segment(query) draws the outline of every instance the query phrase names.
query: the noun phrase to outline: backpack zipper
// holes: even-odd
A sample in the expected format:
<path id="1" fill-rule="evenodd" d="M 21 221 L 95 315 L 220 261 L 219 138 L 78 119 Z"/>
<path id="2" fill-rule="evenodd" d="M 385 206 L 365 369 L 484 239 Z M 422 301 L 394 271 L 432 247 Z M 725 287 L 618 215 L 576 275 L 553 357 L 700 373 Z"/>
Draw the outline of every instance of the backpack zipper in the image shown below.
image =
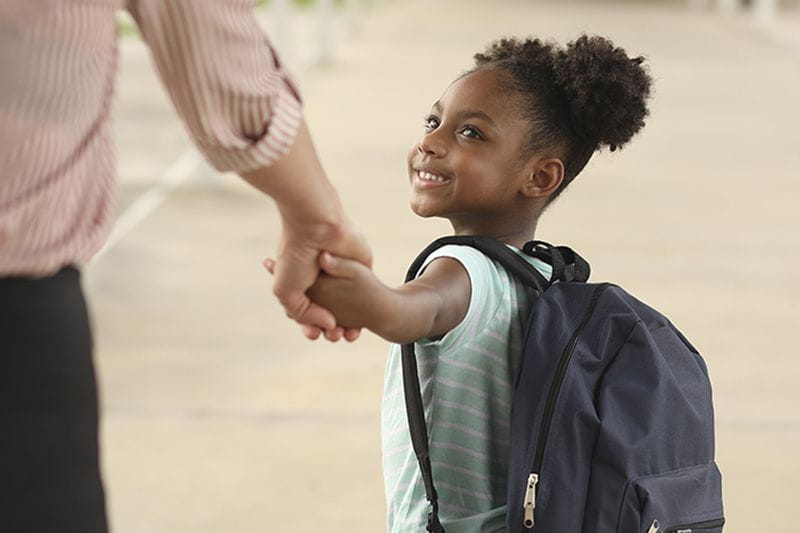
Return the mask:
<path id="1" fill-rule="evenodd" d="M 554 379 L 548 394 L 543 414 L 542 422 L 537 440 L 536 452 L 534 457 L 533 466 L 526 485 L 524 504 L 524 528 L 531 529 L 535 523 L 534 516 L 536 497 L 536 490 L 540 477 L 543 458 L 556 401 L 569 363 L 580 335 L 591 317 L 602 293 L 611 284 L 601 284 L 595 288 L 585 313 L 566 346 L 561 356 Z"/>
<path id="2" fill-rule="evenodd" d="M 720 518 L 711 520 L 689 524 L 669 527 L 664 530 L 664 533 L 700 533 L 704 530 L 708 530 L 722 527 L 725 523 L 725 518 Z"/>
<path id="3" fill-rule="evenodd" d="M 535 503 L 536 491 L 536 486 L 538 483 L 538 474 L 532 472 L 529 476 L 524 501 L 524 523 L 526 528 L 532 528 L 534 524 L 534 513 L 536 502 Z"/>

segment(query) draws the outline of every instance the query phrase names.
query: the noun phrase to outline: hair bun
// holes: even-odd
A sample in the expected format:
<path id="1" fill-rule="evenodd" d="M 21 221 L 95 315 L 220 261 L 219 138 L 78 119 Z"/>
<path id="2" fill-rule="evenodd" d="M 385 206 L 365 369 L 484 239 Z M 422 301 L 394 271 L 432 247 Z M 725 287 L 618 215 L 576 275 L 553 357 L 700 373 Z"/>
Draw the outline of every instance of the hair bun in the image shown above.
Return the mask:
<path id="1" fill-rule="evenodd" d="M 602 37 L 584 35 L 567 45 L 566 49 L 559 51 L 555 65 L 555 79 L 567 98 L 572 126 L 577 134 L 602 146 L 607 145 L 613 151 L 627 143 L 644 125 L 644 119 L 648 116 L 647 100 L 650 94 L 652 80 L 643 65 L 644 57 L 629 58 L 623 49 L 614 47 L 611 41 Z"/>

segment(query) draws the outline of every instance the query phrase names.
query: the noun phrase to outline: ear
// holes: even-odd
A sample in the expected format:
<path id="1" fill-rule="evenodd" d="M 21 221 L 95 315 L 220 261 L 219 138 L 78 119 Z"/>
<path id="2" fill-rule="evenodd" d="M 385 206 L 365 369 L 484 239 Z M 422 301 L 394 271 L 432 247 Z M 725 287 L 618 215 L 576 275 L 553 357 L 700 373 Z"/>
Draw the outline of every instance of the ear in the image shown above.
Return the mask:
<path id="1" fill-rule="evenodd" d="M 561 159 L 557 158 L 544 158 L 533 161 L 529 169 L 529 173 L 520 191 L 523 195 L 529 198 L 546 198 L 553 194 L 563 182 L 564 176 L 564 165 Z"/>

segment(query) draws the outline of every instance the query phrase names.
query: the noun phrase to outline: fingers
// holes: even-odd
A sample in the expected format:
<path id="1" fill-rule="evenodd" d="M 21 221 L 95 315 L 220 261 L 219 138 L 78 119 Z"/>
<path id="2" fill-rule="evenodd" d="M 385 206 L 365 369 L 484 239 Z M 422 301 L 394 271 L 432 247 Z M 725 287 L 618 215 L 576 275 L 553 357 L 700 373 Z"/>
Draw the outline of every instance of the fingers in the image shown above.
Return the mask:
<path id="1" fill-rule="evenodd" d="M 342 337 L 350 342 L 354 341 L 360 334 L 360 330 L 353 328 L 343 328 L 335 324 L 335 318 L 333 318 L 333 326 L 327 319 L 327 315 L 333 316 L 328 311 L 311 301 L 305 312 L 296 317 L 297 322 L 301 324 L 304 336 L 310 340 L 316 340 L 324 333 L 325 338 L 332 342 L 338 342 Z M 276 264 L 275 260 L 271 258 L 266 258 L 261 264 L 274 276 Z"/>
<path id="2" fill-rule="evenodd" d="M 353 342 L 359 338 L 361 333 L 361 328 L 344 328 L 344 338 L 349 342 Z"/>
<path id="3" fill-rule="evenodd" d="M 288 316 L 292 318 L 301 324 L 319 327 L 324 330 L 331 330 L 336 327 L 336 320 L 332 313 L 326 309 L 311 301 L 306 292 L 316 280 L 320 272 L 318 264 L 318 252 L 310 252 L 306 250 L 294 250 L 279 257 L 277 261 L 269 258 L 263 262 L 266 269 L 271 271 L 275 278 L 273 286 L 273 292 L 283 306 Z"/>
<path id="4" fill-rule="evenodd" d="M 344 328 L 338 326 L 330 330 L 326 330 L 324 333 L 325 337 L 328 341 L 334 342 L 338 342 L 344 335 Z"/>
<path id="5" fill-rule="evenodd" d="M 358 274 L 359 270 L 366 267 L 357 261 L 336 256 L 328 252 L 322 252 L 319 257 L 319 264 L 322 271 L 331 276 L 341 278 L 353 278 Z"/>
<path id="6" fill-rule="evenodd" d="M 335 317 L 331 312 L 310 300 L 307 296 L 303 295 L 306 302 L 302 311 L 292 316 L 296 321 L 302 325 L 306 325 L 319 328 L 326 331 L 333 330 L 338 327 Z"/>
<path id="7" fill-rule="evenodd" d="M 319 259 L 319 263 L 322 270 L 329 275 L 336 277 L 350 277 L 357 272 L 358 264 L 356 261 L 344 258 L 337 257 L 327 252 L 321 252 Z M 276 261 L 271 258 L 267 258 L 262 261 L 262 264 L 269 273 L 275 275 Z"/>
<path id="8" fill-rule="evenodd" d="M 302 325 L 302 330 L 304 335 L 310 340 L 314 340 L 318 339 L 322 332 L 321 328 L 314 326 Z"/>
<path id="9" fill-rule="evenodd" d="M 302 329 L 304 336 L 310 340 L 317 340 L 324 332 L 324 337 L 331 342 L 337 342 L 342 338 L 349 342 L 355 342 L 360 336 L 361 328 L 349 328 L 337 327 L 330 331 L 324 331 L 318 327 L 303 325 Z"/>

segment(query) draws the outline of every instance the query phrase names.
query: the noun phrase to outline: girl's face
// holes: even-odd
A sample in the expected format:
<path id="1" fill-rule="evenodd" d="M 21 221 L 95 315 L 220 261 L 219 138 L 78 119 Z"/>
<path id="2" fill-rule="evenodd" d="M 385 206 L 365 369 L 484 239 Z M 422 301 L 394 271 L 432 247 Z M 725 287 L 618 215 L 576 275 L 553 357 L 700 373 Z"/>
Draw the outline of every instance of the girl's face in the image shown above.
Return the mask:
<path id="1" fill-rule="evenodd" d="M 464 224 L 475 230 L 475 222 L 490 224 L 509 215 L 520 198 L 520 188 L 527 178 L 525 159 L 522 155 L 522 146 L 529 133 L 529 123 L 518 113 L 519 97 L 509 90 L 506 75 L 499 70 L 477 70 L 452 83 L 424 121 L 424 132 L 421 138 L 410 150 L 408 158 L 408 170 L 412 186 L 411 205 L 413 211 L 421 217 L 439 216 L 450 219 L 454 225 Z"/>

